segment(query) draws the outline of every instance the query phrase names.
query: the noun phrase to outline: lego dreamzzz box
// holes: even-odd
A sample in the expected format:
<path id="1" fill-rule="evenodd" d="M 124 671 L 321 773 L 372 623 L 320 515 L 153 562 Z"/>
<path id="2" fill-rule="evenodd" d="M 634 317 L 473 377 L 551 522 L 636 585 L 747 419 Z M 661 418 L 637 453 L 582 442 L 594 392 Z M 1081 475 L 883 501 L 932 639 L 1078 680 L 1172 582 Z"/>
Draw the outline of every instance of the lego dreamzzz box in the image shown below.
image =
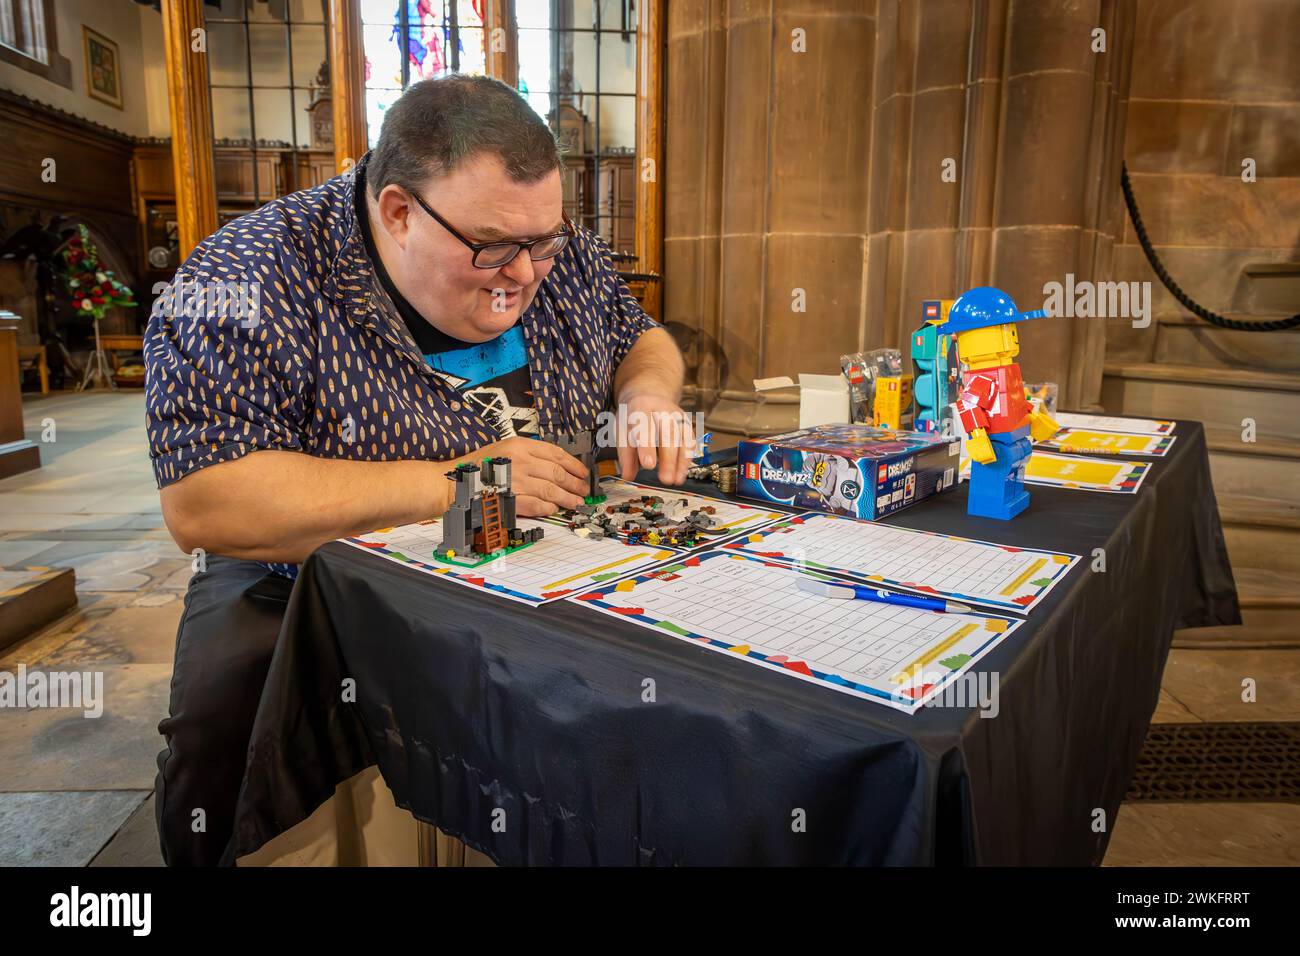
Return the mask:
<path id="1" fill-rule="evenodd" d="M 739 442 L 737 454 L 737 493 L 744 497 L 806 509 L 819 510 L 870 520 L 881 518 L 956 485 L 959 469 L 960 439 L 929 433 L 891 430 L 860 425 L 835 424 L 812 427 L 763 439 L 746 439 Z"/>

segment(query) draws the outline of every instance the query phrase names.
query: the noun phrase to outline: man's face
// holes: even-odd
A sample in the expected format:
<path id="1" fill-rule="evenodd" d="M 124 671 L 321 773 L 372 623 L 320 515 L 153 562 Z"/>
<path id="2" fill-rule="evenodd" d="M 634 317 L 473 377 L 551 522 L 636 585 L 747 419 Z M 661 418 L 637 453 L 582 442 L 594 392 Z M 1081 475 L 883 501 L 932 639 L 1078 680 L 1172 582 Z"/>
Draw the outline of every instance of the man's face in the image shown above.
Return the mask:
<path id="1" fill-rule="evenodd" d="M 399 267 L 390 270 L 400 290 L 421 315 L 439 330 L 465 342 L 489 341 L 515 325 L 556 260 L 533 261 L 525 250 L 504 267 L 484 269 L 473 266 L 473 251 L 426 212 L 404 189 L 389 185 L 378 197 L 384 224 L 398 246 Z M 449 174 L 432 176 L 418 189 L 422 199 L 465 238 L 474 242 L 526 240 L 556 233 L 563 229 L 561 180 L 558 169 L 531 183 L 514 182 L 498 157 L 482 153 L 467 160 Z"/>

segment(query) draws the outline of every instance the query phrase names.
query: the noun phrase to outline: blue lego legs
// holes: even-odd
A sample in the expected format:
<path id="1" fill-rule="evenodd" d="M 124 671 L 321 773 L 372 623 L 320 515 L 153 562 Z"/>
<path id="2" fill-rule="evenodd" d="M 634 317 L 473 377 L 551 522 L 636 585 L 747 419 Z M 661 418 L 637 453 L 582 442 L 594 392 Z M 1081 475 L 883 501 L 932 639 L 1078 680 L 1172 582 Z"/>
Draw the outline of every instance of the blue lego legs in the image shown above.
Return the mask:
<path id="1" fill-rule="evenodd" d="M 967 514 L 1004 520 L 1009 520 L 1024 510 L 1029 505 L 1029 495 L 1024 486 L 1025 467 L 1032 451 L 1032 443 L 1029 437 L 1029 426 L 1024 426 L 1009 432 L 988 435 L 996 457 L 995 463 L 986 465 L 972 460 Z"/>

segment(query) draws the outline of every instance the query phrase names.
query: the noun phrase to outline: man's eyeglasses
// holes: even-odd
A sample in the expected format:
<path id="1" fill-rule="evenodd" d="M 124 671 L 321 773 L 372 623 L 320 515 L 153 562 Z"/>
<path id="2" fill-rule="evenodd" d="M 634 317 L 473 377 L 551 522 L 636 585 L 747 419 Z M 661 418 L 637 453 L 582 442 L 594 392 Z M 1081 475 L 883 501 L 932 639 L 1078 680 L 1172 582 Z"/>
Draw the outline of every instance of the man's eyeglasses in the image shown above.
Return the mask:
<path id="1" fill-rule="evenodd" d="M 532 260 L 537 261 L 552 258 L 564 249 L 574 234 L 574 227 L 566 212 L 562 213 L 564 226 L 563 231 L 524 242 L 494 242 L 476 243 L 464 236 L 434 210 L 414 190 L 408 190 L 424 211 L 473 252 L 473 266 L 482 269 L 499 269 L 513 261 L 520 252 L 526 249 Z"/>

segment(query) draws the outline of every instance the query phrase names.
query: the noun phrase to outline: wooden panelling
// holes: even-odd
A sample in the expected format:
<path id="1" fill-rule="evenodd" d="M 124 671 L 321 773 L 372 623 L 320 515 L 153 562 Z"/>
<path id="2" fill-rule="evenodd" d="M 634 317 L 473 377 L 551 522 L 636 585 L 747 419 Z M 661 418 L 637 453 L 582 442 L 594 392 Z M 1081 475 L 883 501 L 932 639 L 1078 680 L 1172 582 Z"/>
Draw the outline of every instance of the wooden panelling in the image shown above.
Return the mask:
<path id="1" fill-rule="evenodd" d="M 217 198 L 253 202 L 264 202 L 281 194 L 283 190 L 280 153 L 259 150 L 255 155 L 250 149 L 214 149 L 214 176 Z"/>
<path id="2" fill-rule="evenodd" d="M 140 196 L 150 198 L 174 198 L 174 174 L 170 148 L 166 146 L 141 146 L 136 148 L 134 156 L 136 187 Z"/>
<path id="3" fill-rule="evenodd" d="M 258 149 L 257 154 L 257 191 L 261 202 L 298 190 L 321 184 L 334 175 L 335 158 L 332 150 L 299 150 L 296 155 L 290 150 Z M 214 170 L 217 200 L 221 203 L 251 203 L 253 199 L 253 150 L 242 147 L 215 147 L 214 152 Z M 174 180 L 169 146 L 150 145 L 137 147 L 135 154 L 135 174 L 139 195 L 146 199 L 174 200 Z"/>
<path id="4" fill-rule="evenodd" d="M 0 91 L 0 171 L 0 200 L 44 207 L 59 206 L 130 215 L 134 214 L 131 192 L 132 139 L 46 107 L 39 107 Z"/>

